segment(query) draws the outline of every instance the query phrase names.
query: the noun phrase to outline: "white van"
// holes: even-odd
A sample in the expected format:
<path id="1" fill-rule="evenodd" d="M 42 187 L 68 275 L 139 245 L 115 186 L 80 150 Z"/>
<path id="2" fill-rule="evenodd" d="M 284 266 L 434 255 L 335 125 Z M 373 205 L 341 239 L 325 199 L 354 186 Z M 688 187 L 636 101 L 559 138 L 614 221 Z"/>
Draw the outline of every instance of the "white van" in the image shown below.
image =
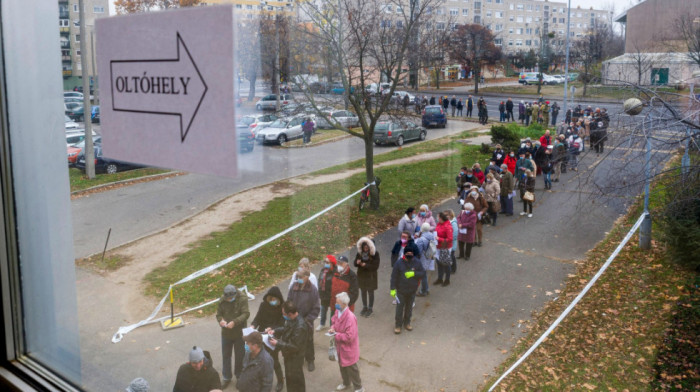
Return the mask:
<path id="1" fill-rule="evenodd" d="M 539 79 L 539 72 L 521 72 L 518 81 L 518 83 L 526 85 L 533 85 L 538 83 Z M 557 79 L 549 75 L 542 73 L 542 85 L 554 85 L 560 83 Z"/>

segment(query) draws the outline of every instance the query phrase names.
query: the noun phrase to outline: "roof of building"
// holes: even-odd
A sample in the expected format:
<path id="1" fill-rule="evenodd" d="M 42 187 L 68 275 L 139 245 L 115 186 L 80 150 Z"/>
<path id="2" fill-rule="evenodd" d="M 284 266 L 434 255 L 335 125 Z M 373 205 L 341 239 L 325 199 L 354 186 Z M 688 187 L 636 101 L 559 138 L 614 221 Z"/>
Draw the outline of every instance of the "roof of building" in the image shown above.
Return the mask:
<path id="1" fill-rule="evenodd" d="M 650 59 L 652 59 L 661 63 L 691 63 L 695 62 L 688 56 L 688 53 L 681 52 L 657 53 L 648 53 L 644 52 L 643 55 Z M 605 61 L 602 63 L 623 64 L 637 62 L 638 53 L 627 53 L 620 56 Z"/>

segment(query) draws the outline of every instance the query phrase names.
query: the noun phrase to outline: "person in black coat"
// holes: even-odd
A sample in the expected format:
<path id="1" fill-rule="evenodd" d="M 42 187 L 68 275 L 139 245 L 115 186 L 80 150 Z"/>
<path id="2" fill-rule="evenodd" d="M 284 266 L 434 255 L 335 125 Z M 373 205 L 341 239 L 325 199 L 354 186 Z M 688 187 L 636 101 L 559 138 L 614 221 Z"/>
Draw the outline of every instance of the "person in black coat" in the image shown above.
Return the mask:
<path id="1" fill-rule="evenodd" d="M 212 360 L 209 352 L 195 346 L 189 353 L 189 361 L 181 366 L 178 370 L 174 387 L 172 392 L 208 392 L 212 390 L 218 390 L 222 389 L 218 372 L 212 367 Z"/>
<path id="2" fill-rule="evenodd" d="M 457 107 L 457 101 L 455 96 L 453 95 L 452 99 L 450 100 L 451 114 L 454 118 Z"/>
<path id="3" fill-rule="evenodd" d="M 447 110 L 449 106 L 449 99 L 445 96 L 442 101 L 442 105 L 445 113 L 446 116 L 447 114 Z"/>
<path id="4" fill-rule="evenodd" d="M 472 117 L 473 103 L 473 99 L 471 95 L 469 95 L 466 102 L 467 110 L 466 116 L 470 117 L 470 118 Z"/>
<path id="5" fill-rule="evenodd" d="M 426 278 L 426 274 L 420 259 L 420 252 L 414 243 L 405 246 L 403 257 L 396 262 L 392 270 L 390 286 L 390 294 L 397 299 L 395 319 L 395 334 L 401 333 L 402 326 L 408 331 L 412 331 L 411 321 L 413 304 L 420 280 Z"/>
<path id="6" fill-rule="evenodd" d="M 305 350 L 310 332 L 309 327 L 304 319 L 298 312 L 296 305 L 291 301 L 287 300 L 282 306 L 283 315 L 286 321 L 283 327 L 274 329 L 269 328 L 265 331 L 270 335 L 269 341 L 275 348 L 281 352 L 284 358 L 284 365 L 287 387 L 287 391 L 292 392 L 301 391 L 305 391 L 305 382 L 303 368 Z"/>
<path id="7" fill-rule="evenodd" d="M 377 290 L 377 271 L 380 264 L 380 257 L 372 240 L 367 237 L 363 237 L 358 240 L 357 247 L 357 254 L 353 263 L 357 269 L 358 284 L 360 289 L 363 308 L 360 314 L 368 318 L 373 312 L 374 296 L 374 291 Z"/>
<path id="8" fill-rule="evenodd" d="M 494 151 L 492 155 L 491 161 L 494 161 L 497 166 L 499 167 L 503 164 L 506 154 L 503 150 L 501 145 L 497 144 Z"/>
<path id="9" fill-rule="evenodd" d="M 281 290 L 276 286 L 272 286 L 264 296 L 257 313 L 251 324 L 251 327 L 263 333 L 268 327 L 273 329 L 282 327 L 285 321 L 282 314 L 282 306 L 284 299 Z M 277 380 L 277 386 L 276 391 L 282 391 L 284 384 L 284 377 L 279 359 L 279 351 L 270 349 L 264 345 L 265 350 L 269 353 L 273 360 L 274 364 L 274 370 Z"/>
<path id="10" fill-rule="evenodd" d="M 513 112 L 514 106 L 513 102 L 511 98 L 508 98 L 508 99 L 505 105 L 506 107 L 506 119 L 509 121 L 515 121 L 514 118 Z"/>
<path id="11" fill-rule="evenodd" d="M 435 105 L 436 101 L 435 102 L 435 97 L 433 96 L 431 96 L 429 101 L 430 105 Z"/>

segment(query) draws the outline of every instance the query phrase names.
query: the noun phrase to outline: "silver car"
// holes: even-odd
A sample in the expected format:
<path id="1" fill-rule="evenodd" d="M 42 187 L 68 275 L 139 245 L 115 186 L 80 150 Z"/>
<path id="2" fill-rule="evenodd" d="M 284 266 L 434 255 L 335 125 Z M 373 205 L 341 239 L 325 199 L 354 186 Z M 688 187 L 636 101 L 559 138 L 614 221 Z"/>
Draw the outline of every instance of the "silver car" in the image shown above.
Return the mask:
<path id="1" fill-rule="evenodd" d="M 255 114 L 253 115 L 246 115 L 241 117 L 237 123 L 237 127 L 240 126 L 244 126 L 248 128 L 253 134 L 257 134 L 258 131 L 268 126 L 278 119 L 278 116 L 271 114 Z"/>
<path id="2" fill-rule="evenodd" d="M 277 99 L 275 94 L 269 94 L 259 100 L 256 104 L 256 109 L 260 111 L 261 110 L 276 110 Z M 294 97 L 290 94 L 280 94 L 280 106 L 283 107 L 290 104 L 294 102 Z"/>
<path id="3" fill-rule="evenodd" d="M 326 112 L 327 115 L 332 118 L 346 128 L 351 128 L 359 126 L 359 117 L 355 114 L 349 111 L 345 110 L 334 110 L 336 111 Z M 317 125 L 318 129 L 319 128 L 327 129 L 335 127 L 333 124 L 329 124 L 326 120 L 322 118 L 318 118 Z"/>
<path id="4" fill-rule="evenodd" d="M 256 135 L 256 141 L 262 144 L 273 143 L 282 144 L 290 140 L 302 137 L 303 136 L 302 125 L 304 121 L 308 116 L 298 116 L 298 117 L 279 119 L 275 121 L 267 127 L 259 131 Z"/>

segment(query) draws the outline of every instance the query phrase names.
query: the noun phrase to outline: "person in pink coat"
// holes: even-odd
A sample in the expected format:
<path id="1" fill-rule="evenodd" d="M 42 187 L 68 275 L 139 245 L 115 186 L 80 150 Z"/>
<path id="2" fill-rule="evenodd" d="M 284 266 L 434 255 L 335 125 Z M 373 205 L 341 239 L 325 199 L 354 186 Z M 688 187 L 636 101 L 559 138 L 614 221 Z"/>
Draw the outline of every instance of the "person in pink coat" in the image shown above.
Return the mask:
<path id="1" fill-rule="evenodd" d="M 350 301 L 349 294 L 342 292 L 336 295 L 336 302 L 335 306 L 336 310 L 332 318 L 332 327 L 329 331 L 330 334 L 335 334 L 334 336 L 342 380 L 342 384 L 337 386 L 336 390 L 340 391 L 349 388 L 351 383 L 355 392 L 364 392 L 361 381 L 358 363 L 360 356 L 358 327 L 356 318 L 353 312 L 348 310 L 348 305 Z"/>
<path id="2" fill-rule="evenodd" d="M 423 223 L 428 223 L 430 226 L 430 232 L 434 232 L 437 225 L 435 220 L 432 215 L 430 208 L 426 204 L 422 204 L 419 209 L 418 217 L 417 215 L 416 220 L 416 232 L 414 237 L 418 238 L 418 232 Z"/>
<path id="3" fill-rule="evenodd" d="M 477 215 L 474 211 L 474 207 L 472 203 L 464 203 L 462 212 L 457 216 L 458 232 L 457 238 L 458 242 L 459 254 L 458 258 L 464 258 L 465 260 L 469 260 L 471 253 L 472 246 L 474 242 L 475 238 Z"/>

